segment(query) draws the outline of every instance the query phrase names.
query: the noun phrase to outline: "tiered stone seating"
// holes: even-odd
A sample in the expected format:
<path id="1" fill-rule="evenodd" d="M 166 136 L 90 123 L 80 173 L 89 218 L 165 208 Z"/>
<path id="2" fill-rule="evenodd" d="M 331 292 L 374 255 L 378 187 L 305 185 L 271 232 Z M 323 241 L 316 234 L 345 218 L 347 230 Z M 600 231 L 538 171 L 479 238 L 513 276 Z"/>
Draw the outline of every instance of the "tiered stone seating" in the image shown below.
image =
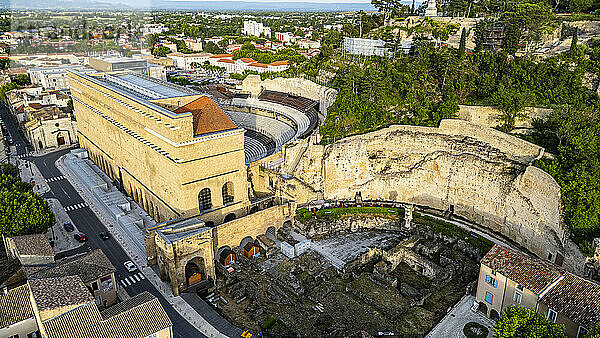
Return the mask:
<path id="1" fill-rule="evenodd" d="M 226 113 L 236 125 L 245 129 L 254 131 L 267 136 L 275 142 L 275 151 L 279 151 L 283 145 L 293 139 L 296 133 L 294 129 L 285 123 L 272 118 L 254 114 L 242 112 L 228 111 Z"/>

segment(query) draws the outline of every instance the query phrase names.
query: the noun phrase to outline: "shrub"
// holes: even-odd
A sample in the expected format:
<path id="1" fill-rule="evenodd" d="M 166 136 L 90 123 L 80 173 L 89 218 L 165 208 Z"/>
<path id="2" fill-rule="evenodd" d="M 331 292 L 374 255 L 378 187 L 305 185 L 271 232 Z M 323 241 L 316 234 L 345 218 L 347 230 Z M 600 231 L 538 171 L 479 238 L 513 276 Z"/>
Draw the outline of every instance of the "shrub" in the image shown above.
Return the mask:
<path id="1" fill-rule="evenodd" d="M 474 322 L 468 322 L 463 328 L 463 332 L 467 338 L 486 338 L 488 335 L 489 331 L 486 327 L 481 324 Z"/>

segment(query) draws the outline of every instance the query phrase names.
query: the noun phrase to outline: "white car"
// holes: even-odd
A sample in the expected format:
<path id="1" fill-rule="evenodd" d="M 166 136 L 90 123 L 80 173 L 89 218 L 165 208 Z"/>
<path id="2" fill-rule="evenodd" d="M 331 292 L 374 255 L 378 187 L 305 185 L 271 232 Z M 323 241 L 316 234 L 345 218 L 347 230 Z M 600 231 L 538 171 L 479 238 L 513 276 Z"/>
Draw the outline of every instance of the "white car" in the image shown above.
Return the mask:
<path id="1" fill-rule="evenodd" d="M 127 261 L 123 263 L 128 272 L 131 272 L 129 273 L 136 271 L 137 269 L 136 265 L 132 262 L 131 261 Z"/>

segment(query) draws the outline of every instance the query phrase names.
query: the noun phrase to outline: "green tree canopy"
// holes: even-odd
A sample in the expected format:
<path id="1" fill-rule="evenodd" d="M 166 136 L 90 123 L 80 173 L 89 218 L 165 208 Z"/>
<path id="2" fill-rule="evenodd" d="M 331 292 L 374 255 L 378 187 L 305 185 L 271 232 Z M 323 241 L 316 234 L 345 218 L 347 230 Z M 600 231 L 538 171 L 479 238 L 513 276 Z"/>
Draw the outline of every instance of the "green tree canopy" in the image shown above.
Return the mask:
<path id="1" fill-rule="evenodd" d="M 164 57 L 168 54 L 172 52 L 171 51 L 168 47 L 164 46 L 159 46 L 155 48 L 154 48 L 152 52 L 153 55 L 160 57 Z"/>
<path id="2" fill-rule="evenodd" d="M 567 336 L 563 326 L 549 322 L 541 315 L 531 310 L 521 307 L 510 306 L 505 310 L 497 321 L 495 331 L 496 338 L 519 338 L 524 337 L 533 338 L 537 337 L 542 338 L 566 338 Z"/>

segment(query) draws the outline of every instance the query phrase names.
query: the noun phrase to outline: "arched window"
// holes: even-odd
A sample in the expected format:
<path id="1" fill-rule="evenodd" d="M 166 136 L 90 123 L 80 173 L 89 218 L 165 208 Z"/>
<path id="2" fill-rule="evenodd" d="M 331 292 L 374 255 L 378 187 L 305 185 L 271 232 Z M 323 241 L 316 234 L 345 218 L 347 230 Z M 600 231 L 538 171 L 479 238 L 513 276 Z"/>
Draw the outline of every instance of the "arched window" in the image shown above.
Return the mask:
<path id="1" fill-rule="evenodd" d="M 199 209 L 200 211 L 212 209 L 211 192 L 209 188 L 205 188 L 200 191 L 200 192 L 198 196 L 199 205 Z"/>
<path id="2" fill-rule="evenodd" d="M 232 182 L 227 182 L 223 185 L 222 190 L 223 204 L 225 205 L 233 202 L 234 199 L 233 184 Z"/>

